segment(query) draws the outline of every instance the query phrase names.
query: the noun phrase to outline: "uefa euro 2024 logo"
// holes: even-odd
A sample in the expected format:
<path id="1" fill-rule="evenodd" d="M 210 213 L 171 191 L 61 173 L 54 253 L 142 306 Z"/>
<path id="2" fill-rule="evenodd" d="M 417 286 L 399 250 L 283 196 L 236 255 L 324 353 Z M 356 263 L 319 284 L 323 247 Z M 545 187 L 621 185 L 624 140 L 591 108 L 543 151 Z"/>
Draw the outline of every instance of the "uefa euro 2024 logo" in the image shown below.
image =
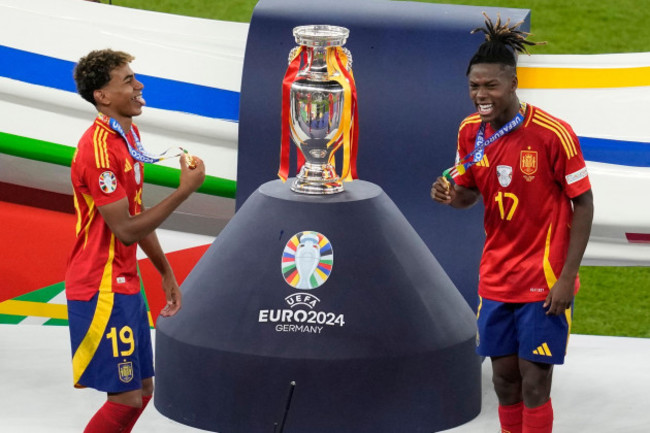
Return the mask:
<path id="1" fill-rule="evenodd" d="M 328 278 L 332 270 L 333 264 L 333 252 L 331 244 L 325 236 L 317 232 L 311 231 L 304 231 L 296 234 L 289 240 L 285 247 L 282 257 L 282 273 L 285 280 L 288 284 L 297 289 L 308 290 L 314 289 L 321 286 Z"/>
<path id="2" fill-rule="evenodd" d="M 294 235 L 287 243 L 282 254 L 281 269 L 284 280 L 292 287 L 299 290 L 284 298 L 290 308 L 264 308 L 259 310 L 258 323 L 272 323 L 276 332 L 295 333 L 311 333 L 320 334 L 326 328 L 344 327 L 345 323 L 345 314 L 319 310 L 317 306 L 321 300 L 313 294 L 304 292 L 310 290 L 315 289 L 323 285 L 330 275 L 333 267 L 333 250 L 330 241 L 323 235 L 314 231 L 303 231 Z"/>

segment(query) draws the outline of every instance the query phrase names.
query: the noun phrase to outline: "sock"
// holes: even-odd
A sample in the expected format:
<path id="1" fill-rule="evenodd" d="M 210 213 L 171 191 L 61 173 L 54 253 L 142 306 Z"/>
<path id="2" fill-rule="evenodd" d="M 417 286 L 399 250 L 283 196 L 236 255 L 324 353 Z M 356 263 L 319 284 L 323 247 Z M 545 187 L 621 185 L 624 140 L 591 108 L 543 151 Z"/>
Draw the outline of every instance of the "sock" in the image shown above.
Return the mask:
<path id="1" fill-rule="evenodd" d="M 106 402 L 96 413 L 85 428 L 84 433 L 113 433 L 124 432 L 125 427 L 131 422 L 134 416 L 138 416 L 141 409 L 109 401 Z"/>
<path id="2" fill-rule="evenodd" d="M 129 424 L 124 427 L 123 433 L 130 433 L 135 424 L 144 410 L 151 399 L 153 395 L 150 395 L 146 396 L 142 396 L 142 407 L 138 409 L 138 411 L 133 418 Z"/>
<path id="3" fill-rule="evenodd" d="M 550 398 L 544 405 L 534 408 L 524 407 L 523 416 L 523 433 L 551 433 L 553 425 L 553 410 Z"/>
<path id="4" fill-rule="evenodd" d="M 523 413 L 524 407 L 523 402 L 516 403 L 518 404 L 503 406 L 499 404 L 498 413 L 501 426 L 501 433 L 522 433 Z"/>

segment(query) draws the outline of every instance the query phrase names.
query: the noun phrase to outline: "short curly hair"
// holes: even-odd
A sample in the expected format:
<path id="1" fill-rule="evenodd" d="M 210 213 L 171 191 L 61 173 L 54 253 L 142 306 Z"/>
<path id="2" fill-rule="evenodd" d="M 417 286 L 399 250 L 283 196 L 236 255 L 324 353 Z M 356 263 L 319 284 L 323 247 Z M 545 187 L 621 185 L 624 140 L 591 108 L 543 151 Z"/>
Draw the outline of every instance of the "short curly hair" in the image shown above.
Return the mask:
<path id="1" fill-rule="evenodd" d="M 94 96 L 94 91 L 103 87 L 111 80 L 111 71 L 134 60 L 136 57 L 124 52 L 107 49 L 95 50 L 80 59 L 74 69 L 74 78 L 78 92 L 82 98 L 94 105 L 97 105 Z"/>

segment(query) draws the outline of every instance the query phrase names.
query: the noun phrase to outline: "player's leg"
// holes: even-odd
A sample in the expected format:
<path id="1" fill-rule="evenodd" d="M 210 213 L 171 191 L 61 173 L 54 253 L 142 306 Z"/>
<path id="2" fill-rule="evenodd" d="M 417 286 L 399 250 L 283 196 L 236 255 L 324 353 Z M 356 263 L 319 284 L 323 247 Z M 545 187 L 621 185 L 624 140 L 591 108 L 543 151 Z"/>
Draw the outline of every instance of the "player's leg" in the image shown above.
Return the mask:
<path id="1" fill-rule="evenodd" d="M 552 381 L 553 365 L 533 362 L 524 359 L 520 359 L 520 366 L 522 374 L 522 390 L 524 399 L 523 422 L 523 433 L 551 433 L 553 425 L 553 416 L 554 418 L 552 403 L 550 396 Z"/>
<path id="2" fill-rule="evenodd" d="M 553 424 L 553 409 L 551 399 L 551 393 L 553 366 L 564 362 L 570 330 L 572 309 L 568 309 L 566 315 L 554 316 L 547 315 L 542 301 L 523 305 L 517 312 L 517 325 L 520 343 L 519 354 L 522 379 L 522 393 L 524 401 L 523 428 L 523 433 L 551 433 Z"/>
<path id="3" fill-rule="evenodd" d="M 500 405 L 508 406 L 522 402 L 522 378 L 519 367 L 519 359 L 517 354 L 510 355 L 491 358 L 493 375 L 492 380 L 497 397 Z"/>
<path id="4" fill-rule="evenodd" d="M 540 406 L 546 403 L 550 398 L 552 381 L 553 365 L 536 362 L 532 362 L 525 359 L 519 359 L 519 367 L 521 372 L 522 384 L 522 393 L 524 402 L 527 407 L 532 408 Z"/>
<path id="5" fill-rule="evenodd" d="M 140 391 L 139 400 L 140 405 L 137 413 L 135 413 L 130 421 L 124 428 L 123 433 L 129 433 L 131 431 L 152 398 L 154 389 L 154 384 L 153 377 L 154 373 L 153 366 L 153 351 L 151 337 L 151 330 L 149 326 L 148 316 L 143 302 L 139 312 L 140 320 L 134 328 L 134 335 L 137 342 L 138 352 L 138 361 L 142 387 Z"/>
<path id="6" fill-rule="evenodd" d="M 107 400 L 116 402 L 125 405 L 130 405 L 139 404 L 137 412 L 131 413 L 131 417 L 128 422 L 124 426 L 122 432 L 125 433 L 130 433 L 143 412 L 152 398 L 154 386 L 153 385 L 153 378 L 142 379 L 142 384 L 143 388 L 136 393 L 131 392 L 129 393 L 122 393 L 118 395 L 109 395 Z"/>
<path id="7" fill-rule="evenodd" d="M 477 354 L 491 357 L 493 374 L 493 385 L 499 401 L 498 413 L 502 433 L 522 433 L 523 405 L 521 391 L 521 380 L 517 354 L 518 346 L 514 320 L 514 310 L 516 305 L 483 299 L 480 299 L 477 315 L 477 325 L 478 329 L 477 342 Z"/>

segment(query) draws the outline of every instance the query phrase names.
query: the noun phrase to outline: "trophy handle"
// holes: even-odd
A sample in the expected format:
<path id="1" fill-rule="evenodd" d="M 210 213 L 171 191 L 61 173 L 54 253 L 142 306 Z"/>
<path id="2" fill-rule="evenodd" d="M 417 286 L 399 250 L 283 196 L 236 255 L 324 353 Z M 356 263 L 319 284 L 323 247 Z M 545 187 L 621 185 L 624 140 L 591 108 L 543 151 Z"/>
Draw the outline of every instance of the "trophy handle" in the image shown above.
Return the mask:
<path id="1" fill-rule="evenodd" d="M 291 63 L 295 56 L 298 50 L 302 47 L 298 46 L 293 47 L 290 52 L 287 60 L 289 65 Z"/>

